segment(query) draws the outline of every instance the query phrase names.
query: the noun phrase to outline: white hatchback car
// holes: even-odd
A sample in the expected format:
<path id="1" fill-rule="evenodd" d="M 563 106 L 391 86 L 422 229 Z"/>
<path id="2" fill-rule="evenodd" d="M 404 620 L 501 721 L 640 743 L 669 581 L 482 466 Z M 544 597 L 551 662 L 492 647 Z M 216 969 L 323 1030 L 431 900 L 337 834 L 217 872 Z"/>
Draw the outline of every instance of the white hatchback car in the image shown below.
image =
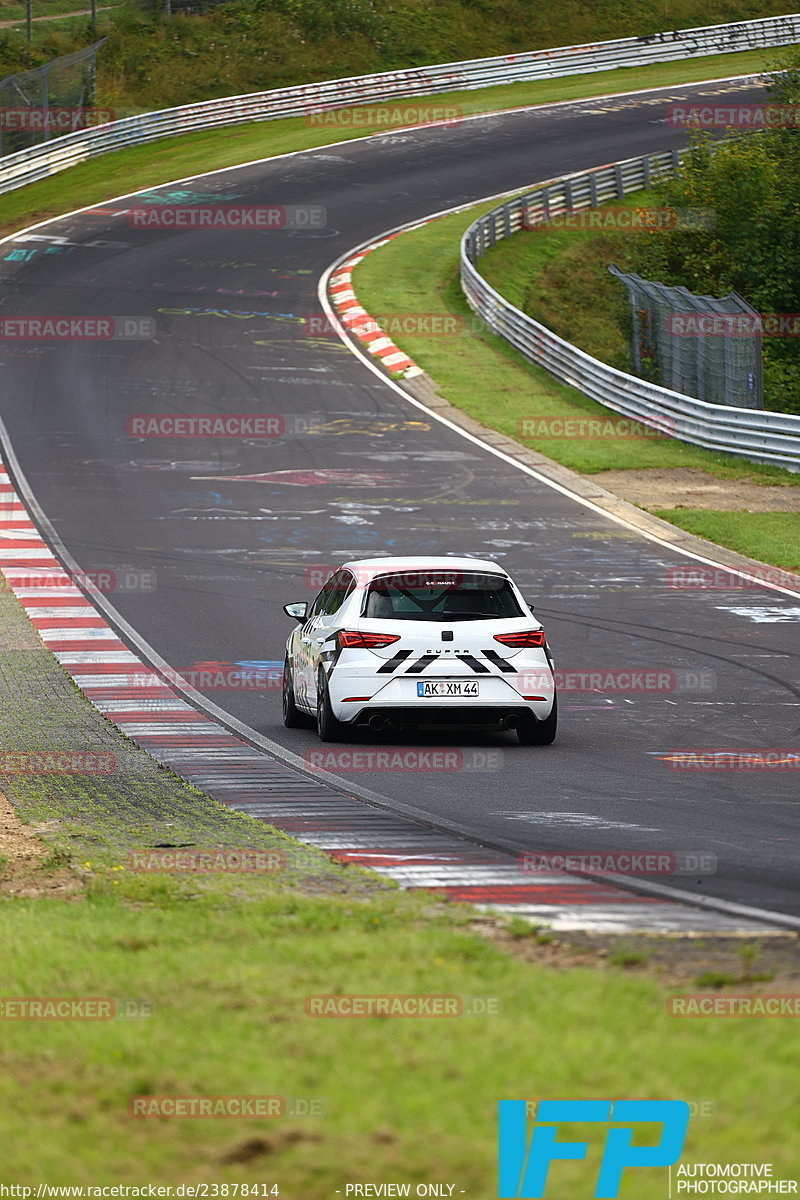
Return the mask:
<path id="1" fill-rule="evenodd" d="M 557 705 L 551 658 L 544 631 L 508 574 L 496 562 L 467 558 L 382 558 L 347 562 L 334 572 L 310 606 L 303 602 L 284 605 L 285 612 L 299 623 L 287 640 L 283 682 L 284 724 L 295 728 L 313 716 L 322 741 L 344 740 L 355 726 L 366 725 L 371 729 L 469 724 L 517 731 L 521 744 L 551 744 L 556 735 Z"/>

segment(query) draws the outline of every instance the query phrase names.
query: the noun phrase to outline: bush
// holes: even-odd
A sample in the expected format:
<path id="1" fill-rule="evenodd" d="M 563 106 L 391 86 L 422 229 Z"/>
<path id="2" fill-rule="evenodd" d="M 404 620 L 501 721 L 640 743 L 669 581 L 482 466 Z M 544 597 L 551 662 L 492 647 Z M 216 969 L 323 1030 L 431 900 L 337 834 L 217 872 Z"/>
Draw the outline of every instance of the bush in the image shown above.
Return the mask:
<path id="1" fill-rule="evenodd" d="M 660 229 L 637 241 L 632 252 L 633 269 L 645 278 L 719 297 L 736 290 L 759 313 L 800 313 L 800 129 L 788 127 L 780 130 L 730 132 L 716 144 L 710 134 L 696 134 L 680 175 L 662 182 L 656 189 L 659 202 L 670 207 L 709 208 L 716 218 L 712 228 L 691 231 Z M 800 339 L 763 341 L 765 407 L 780 411 L 800 413 Z M 800 97 L 800 67 L 791 63 L 771 83 L 771 103 L 796 103 Z"/>

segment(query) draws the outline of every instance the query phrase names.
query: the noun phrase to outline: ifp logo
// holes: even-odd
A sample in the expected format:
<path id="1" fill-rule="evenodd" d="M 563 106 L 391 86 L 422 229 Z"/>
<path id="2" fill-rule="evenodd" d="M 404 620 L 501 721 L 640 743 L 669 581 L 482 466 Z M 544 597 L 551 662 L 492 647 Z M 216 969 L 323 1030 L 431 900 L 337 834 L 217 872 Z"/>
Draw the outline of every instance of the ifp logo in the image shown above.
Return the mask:
<path id="1" fill-rule="evenodd" d="M 589 1147 L 587 1141 L 557 1141 L 558 1125 L 565 1122 L 586 1122 L 611 1124 L 605 1133 L 605 1144 L 594 1196 L 606 1200 L 617 1196 L 626 1167 L 667 1167 L 678 1161 L 682 1152 L 690 1116 L 690 1106 L 686 1101 L 638 1100 L 543 1100 L 538 1103 L 533 1131 L 529 1143 L 527 1136 L 527 1102 L 523 1100 L 499 1101 L 499 1200 L 536 1200 L 544 1196 L 551 1163 L 560 1160 L 583 1160 Z M 662 1124 L 661 1136 L 656 1144 L 634 1145 L 634 1123 Z"/>

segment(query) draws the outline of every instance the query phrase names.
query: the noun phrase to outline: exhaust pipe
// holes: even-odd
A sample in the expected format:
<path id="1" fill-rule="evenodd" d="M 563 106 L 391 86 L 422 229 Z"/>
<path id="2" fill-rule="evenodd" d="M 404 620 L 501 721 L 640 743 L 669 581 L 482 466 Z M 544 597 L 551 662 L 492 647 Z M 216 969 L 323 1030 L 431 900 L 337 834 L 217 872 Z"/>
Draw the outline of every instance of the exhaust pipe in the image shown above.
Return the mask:
<path id="1" fill-rule="evenodd" d="M 387 724 L 386 720 L 383 716 L 375 714 L 370 717 L 368 721 L 368 728 L 374 732 L 380 732 L 385 728 Z"/>
<path id="2" fill-rule="evenodd" d="M 513 731 L 518 729 L 520 725 L 520 717 L 516 714 L 510 714 L 501 720 L 501 727 L 506 730 Z"/>

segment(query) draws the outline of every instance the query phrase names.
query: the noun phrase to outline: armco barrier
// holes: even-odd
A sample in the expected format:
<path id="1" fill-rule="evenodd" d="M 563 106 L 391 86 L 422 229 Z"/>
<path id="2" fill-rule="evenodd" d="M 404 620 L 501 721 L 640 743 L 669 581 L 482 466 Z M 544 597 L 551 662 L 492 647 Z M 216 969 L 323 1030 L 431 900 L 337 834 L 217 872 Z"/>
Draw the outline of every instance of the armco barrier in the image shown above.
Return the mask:
<path id="1" fill-rule="evenodd" d="M 54 139 L 45 144 L 0 159 L 0 193 L 10 191 L 110 151 L 188 132 L 234 124 L 273 119 L 399 99 L 655 63 L 721 53 L 792 44 L 800 41 L 800 13 L 778 17 L 662 33 L 585 45 L 565 47 L 355 77 L 213 100 L 144 114 Z"/>
<path id="2" fill-rule="evenodd" d="M 756 461 L 800 471 L 800 416 L 711 404 L 652 384 L 602 363 L 561 338 L 508 302 L 480 275 L 475 264 L 490 246 L 514 233 L 570 211 L 589 208 L 648 186 L 661 175 L 676 171 L 682 155 L 675 151 L 634 159 L 560 180 L 498 206 L 474 222 L 464 234 L 461 245 L 461 285 L 471 307 L 487 324 L 530 360 L 606 407 L 685 441 L 712 450 L 722 450 Z"/>

